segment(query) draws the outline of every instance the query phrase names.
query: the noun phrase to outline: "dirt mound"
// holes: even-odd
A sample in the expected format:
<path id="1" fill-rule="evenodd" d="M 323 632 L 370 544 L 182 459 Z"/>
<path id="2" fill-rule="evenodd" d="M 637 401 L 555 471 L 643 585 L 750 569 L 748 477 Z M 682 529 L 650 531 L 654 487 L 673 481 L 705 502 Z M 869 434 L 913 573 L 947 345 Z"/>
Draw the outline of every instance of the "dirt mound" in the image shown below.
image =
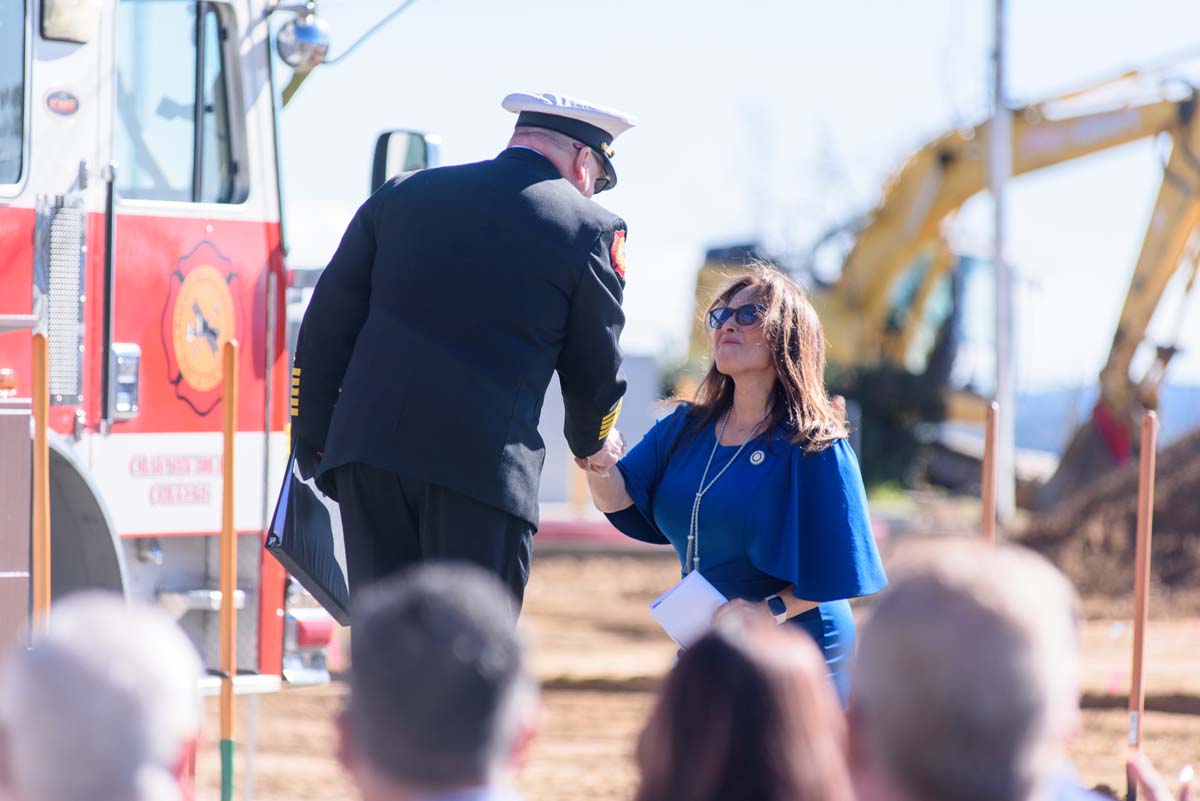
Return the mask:
<path id="1" fill-rule="evenodd" d="M 1124 594 L 1132 591 L 1135 548 L 1138 482 L 1138 465 L 1132 461 L 1071 495 L 1055 509 L 1032 518 L 1020 537 L 1022 543 L 1040 552 L 1064 570 L 1083 594 Z M 1158 452 L 1152 542 L 1152 585 L 1164 591 L 1183 591 L 1200 586 L 1200 430 Z"/>

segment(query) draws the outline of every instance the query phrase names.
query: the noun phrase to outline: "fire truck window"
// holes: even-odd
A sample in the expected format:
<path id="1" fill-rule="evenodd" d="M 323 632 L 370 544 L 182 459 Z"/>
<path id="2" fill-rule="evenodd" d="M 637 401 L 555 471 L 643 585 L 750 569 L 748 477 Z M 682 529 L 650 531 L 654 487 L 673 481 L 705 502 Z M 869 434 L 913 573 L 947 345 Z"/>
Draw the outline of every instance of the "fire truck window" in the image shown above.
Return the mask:
<path id="1" fill-rule="evenodd" d="M 235 202 L 236 183 L 231 144 L 221 22 L 215 4 L 182 0 L 120 0 L 117 9 L 117 86 L 115 151 L 119 165 L 117 182 L 122 198 L 192 202 Z M 198 89 L 203 102 L 196 104 Z"/>
<path id="2" fill-rule="evenodd" d="M 203 85 L 205 94 L 203 111 L 201 116 L 202 164 L 199 187 L 200 200 L 210 202 L 231 202 L 234 192 L 233 159 L 229 128 L 228 99 L 226 89 L 226 74 L 223 60 L 221 23 L 215 10 L 211 9 L 204 14 L 204 32 Z"/>
<path id="3" fill-rule="evenodd" d="M 20 179 L 22 167 L 24 124 L 25 2 L 0 2 L 0 184 L 16 183 Z"/>
<path id="4" fill-rule="evenodd" d="M 118 4 L 116 156 L 118 163 L 118 189 L 124 198 L 191 201 L 194 138 L 195 43 L 194 4 L 172 0 L 124 0 Z"/>

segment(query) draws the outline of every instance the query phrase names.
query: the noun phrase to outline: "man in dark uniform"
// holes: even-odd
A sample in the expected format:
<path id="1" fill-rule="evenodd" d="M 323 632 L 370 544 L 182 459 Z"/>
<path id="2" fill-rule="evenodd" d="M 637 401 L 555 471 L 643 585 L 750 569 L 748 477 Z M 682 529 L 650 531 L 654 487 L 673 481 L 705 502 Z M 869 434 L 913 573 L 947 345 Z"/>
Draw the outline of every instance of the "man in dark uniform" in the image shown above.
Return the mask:
<path id="1" fill-rule="evenodd" d="M 520 115 L 510 146 L 492 161 L 426 170 L 391 180 L 360 207 L 315 289 L 300 330 L 293 371 L 293 435 L 296 446 L 321 454 L 317 481 L 340 502 L 351 592 L 420 559 L 458 559 L 491 569 L 512 591 L 519 607 L 528 577 L 545 445 L 536 429 L 551 373 L 558 372 L 565 406 L 565 436 L 571 451 L 596 471 L 611 468 L 623 449 L 614 427 L 625 389 L 618 340 L 623 324 L 625 222 L 588 198 L 616 184 L 611 142 L 634 122 L 622 113 L 561 96 L 517 94 L 506 97 L 503 107 Z"/>

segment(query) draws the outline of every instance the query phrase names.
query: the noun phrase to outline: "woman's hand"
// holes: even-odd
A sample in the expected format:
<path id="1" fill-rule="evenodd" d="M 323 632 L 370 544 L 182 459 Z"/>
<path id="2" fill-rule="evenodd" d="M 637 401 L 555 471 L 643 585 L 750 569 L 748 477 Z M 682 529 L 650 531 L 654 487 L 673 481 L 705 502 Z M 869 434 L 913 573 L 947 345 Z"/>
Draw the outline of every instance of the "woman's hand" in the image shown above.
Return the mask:
<path id="1" fill-rule="evenodd" d="M 610 474 L 611 470 L 624 454 L 626 450 L 624 441 L 619 431 L 614 428 L 606 438 L 601 450 L 586 459 L 576 458 L 576 462 L 582 469 L 600 476 L 606 477 Z"/>
<path id="2" fill-rule="evenodd" d="M 720 606 L 714 614 L 712 620 L 714 625 L 725 625 L 742 623 L 751 624 L 774 623 L 774 619 L 764 602 L 754 602 L 743 599 L 734 599 Z"/>

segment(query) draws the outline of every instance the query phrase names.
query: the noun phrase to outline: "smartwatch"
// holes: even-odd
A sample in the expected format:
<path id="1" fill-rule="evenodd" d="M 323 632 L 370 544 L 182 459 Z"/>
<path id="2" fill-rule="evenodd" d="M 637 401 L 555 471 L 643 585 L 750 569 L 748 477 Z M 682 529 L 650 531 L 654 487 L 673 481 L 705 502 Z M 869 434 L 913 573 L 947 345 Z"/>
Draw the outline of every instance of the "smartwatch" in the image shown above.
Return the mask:
<path id="1" fill-rule="evenodd" d="M 778 625 L 787 621 L 787 607 L 785 602 L 777 593 L 764 599 L 770 613 Z"/>

